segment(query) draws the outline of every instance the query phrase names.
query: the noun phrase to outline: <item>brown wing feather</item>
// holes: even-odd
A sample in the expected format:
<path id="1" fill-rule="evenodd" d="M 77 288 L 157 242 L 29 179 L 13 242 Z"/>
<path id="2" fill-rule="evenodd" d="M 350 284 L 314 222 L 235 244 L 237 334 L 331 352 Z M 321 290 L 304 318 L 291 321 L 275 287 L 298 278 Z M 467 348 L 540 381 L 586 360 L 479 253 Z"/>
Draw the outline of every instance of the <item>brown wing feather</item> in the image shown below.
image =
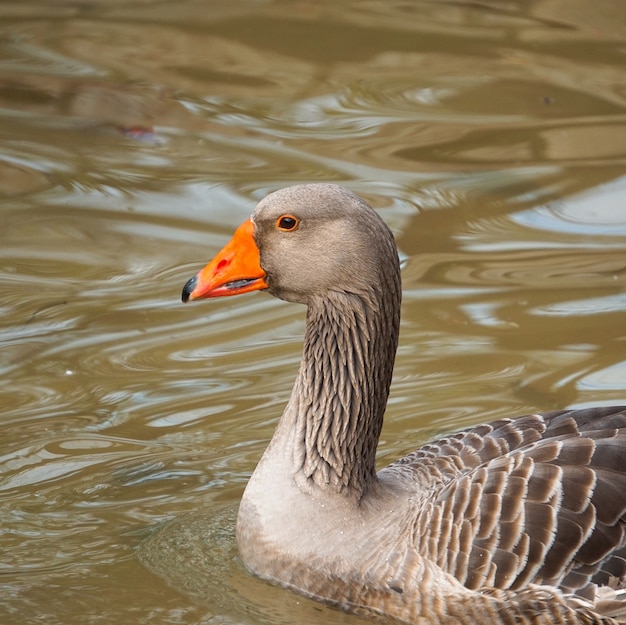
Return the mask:
<path id="1" fill-rule="evenodd" d="M 530 582 L 552 584 L 584 595 L 592 584 L 607 584 L 609 580 L 626 581 L 626 408 L 592 408 L 534 415 L 484 424 L 430 443 L 395 464 L 403 470 L 409 469 L 420 474 L 418 482 L 429 482 L 433 493 L 416 513 L 415 546 L 470 588 L 490 587 L 520 589 Z"/>

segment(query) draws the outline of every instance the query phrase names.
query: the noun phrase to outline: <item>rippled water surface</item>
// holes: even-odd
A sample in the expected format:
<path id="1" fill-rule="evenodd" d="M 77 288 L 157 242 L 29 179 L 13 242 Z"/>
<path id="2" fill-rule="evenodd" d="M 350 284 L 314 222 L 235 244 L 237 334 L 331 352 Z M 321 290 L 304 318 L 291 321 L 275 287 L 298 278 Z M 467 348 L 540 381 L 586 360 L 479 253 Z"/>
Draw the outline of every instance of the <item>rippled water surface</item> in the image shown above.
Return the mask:
<path id="1" fill-rule="evenodd" d="M 488 419 L 559 407 L 626 402 L 626 4 L 604 0 L 549 0 L 497 2 L 205 2 L 198 0 L 53 2 L 5 0 L 0 6 L 0 516 L 0 622 L 29 624 L 356 623 L 360 621 L 258 582 L 243 571 L 233 545 L 233 516 L 240 494 L 277 421 L 299 362 L 304 309 L 258 294 L 182 306 L 179 295 L 185 281 L 209 259 L 265 193 L 298 181 L 338 181 L 361 194 L 377 208 L 396 234 L 403 261 L 404 298 L 401 343 L 380 455 L 383 464 L 435 434 Z"/>

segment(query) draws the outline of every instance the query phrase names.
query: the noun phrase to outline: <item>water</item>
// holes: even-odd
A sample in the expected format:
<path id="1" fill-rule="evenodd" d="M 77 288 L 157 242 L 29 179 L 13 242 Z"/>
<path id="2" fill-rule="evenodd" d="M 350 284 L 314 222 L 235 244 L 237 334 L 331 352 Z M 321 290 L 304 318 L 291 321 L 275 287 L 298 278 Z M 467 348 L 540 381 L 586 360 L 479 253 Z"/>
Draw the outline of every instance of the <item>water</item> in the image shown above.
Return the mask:
<path id="1" fill-rule="evenodd" d="M 179 297 L 184 282 L 208 261 L 266 192 L 300 181 L 343 182 L 375 205 L 396 234 L 403 261 L 404 298 L 401 343 L 380 454 L 381 465 L 438 433 L 485 420 L 542 409 L 626 402 L 626 90 L 623 43 L 626 36 L 626 7 L 614 2 L 357 2 L 329 3 L 157 1 L 5 2 L 0 7 L 0 373 L 0 623 L 61 623 L 356 623 L 360 621 L 254 580 L 240 567 L 233 544 L 233 513 L 247 479 L 272 432 L 298 366 L 304 309 L 258 294 L 182 306 Z"/>

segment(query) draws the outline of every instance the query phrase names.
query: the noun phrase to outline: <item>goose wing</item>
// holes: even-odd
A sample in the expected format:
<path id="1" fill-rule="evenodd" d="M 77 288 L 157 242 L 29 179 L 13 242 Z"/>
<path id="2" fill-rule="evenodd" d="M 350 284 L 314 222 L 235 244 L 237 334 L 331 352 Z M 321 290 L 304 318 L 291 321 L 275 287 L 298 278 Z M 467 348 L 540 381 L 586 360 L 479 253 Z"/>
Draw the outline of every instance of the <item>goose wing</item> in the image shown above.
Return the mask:
<path id="1" fill-rule="evenodd" d="M 516 590 L 530 583 L 550 584 L 583 595 L 595 585 L 623 584 L 626 579 L 626 408 L 595 408 L 554 412 L 498 421 L 468 429 L 428 444 L 393 465 L 404 472 L 408 469 L 420 474 L 418 481 L 430 483 L 430 494 L 415 507 L 414 539 L 417 550 L 471 589 L 487 587 Z"/>

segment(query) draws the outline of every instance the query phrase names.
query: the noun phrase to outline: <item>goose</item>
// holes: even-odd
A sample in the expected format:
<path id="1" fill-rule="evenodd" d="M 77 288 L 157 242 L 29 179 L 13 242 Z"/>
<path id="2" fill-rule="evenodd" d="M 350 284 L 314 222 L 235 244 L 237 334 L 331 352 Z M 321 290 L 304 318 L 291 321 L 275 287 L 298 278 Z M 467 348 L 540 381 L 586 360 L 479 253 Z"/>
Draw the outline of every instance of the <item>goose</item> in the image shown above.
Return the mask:
<path id="1" fill-rule="evenodd" d="M 477 425 L 434 440 L 376 472 L 376 452 L 391 381 L 399 331 L 401 292 L 399 259 L 393 235 L 380 216 L 362 198 L 335 184 L 304 184 L 281 189 L 265 197 L 215 258 L 184 285 L 182 301 L 264 291 L 284 300 L 307 305 L 302 359 L 290 397 L 267 448 L 245 487 L 236 522 L 237 549 L 246 568 L 256 576 L 344 610 L 374 617 L 387 616 L 409 624 L 604 624 L 626 622 L 626 468 L 626 407 L 595 407 L 534 414 Z"/>

